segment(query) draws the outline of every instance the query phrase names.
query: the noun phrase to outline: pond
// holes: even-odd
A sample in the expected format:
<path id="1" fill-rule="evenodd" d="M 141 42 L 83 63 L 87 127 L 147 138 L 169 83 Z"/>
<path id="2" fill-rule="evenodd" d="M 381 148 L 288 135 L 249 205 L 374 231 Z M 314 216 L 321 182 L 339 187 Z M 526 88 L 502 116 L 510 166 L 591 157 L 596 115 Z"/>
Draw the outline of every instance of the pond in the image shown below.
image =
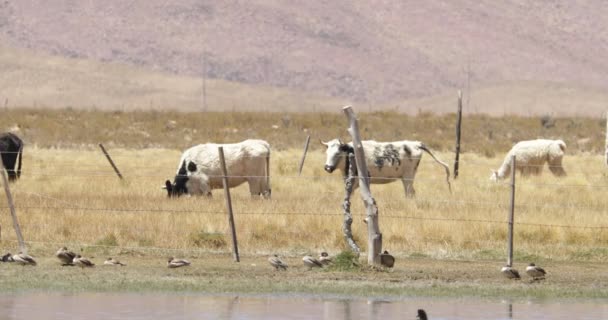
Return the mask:
<path id="1" fill-rule="evenodd" d="M 165 320 L 182 319 L 241 319 L 245 320 L 266 319 L 339 319 L 347 320 L 366 319 L 416 319 L 417 309 L 425 309 L 430 319 L 436 320 L 441 319 L 485 319 L 608 319 L 608 300 L 517 300 L 513 301 L 485 300 L 470 298 L 457 299 L 449 298 L 419 298 L 413 297 L 382 299 L 373 299 L 311 296 L 303 295 L 258 296 L 252 295 L 225 295 L 217 296 L 192 293 L 188 294 L 160 294 L 154 293 L 144 294 L 122 293 L 21 293 L 17 294 L 0 294 L 0 319 L 161 319 Z"/>

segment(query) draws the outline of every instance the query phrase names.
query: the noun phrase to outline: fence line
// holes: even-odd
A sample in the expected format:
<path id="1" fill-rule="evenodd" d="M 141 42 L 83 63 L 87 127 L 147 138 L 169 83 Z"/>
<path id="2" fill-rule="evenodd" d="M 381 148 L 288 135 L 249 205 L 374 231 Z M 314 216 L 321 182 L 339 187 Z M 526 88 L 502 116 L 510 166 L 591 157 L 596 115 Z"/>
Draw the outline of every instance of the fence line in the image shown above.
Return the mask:
<path id="1" fill-rule="evenodd" d="M 220 215 L 226 215 L 224 211 L 181 210 L 171 209 L 136 209 L 114 208 L 71 207 L 35 206 L 15 206 L 16 209 L 28 210 L 35 209 L 74 211 L 111 212 L 136 213 L 190 213 Z M 469 223 L 507 224 L 509 221 L 499 220 L 475 219 L 457 218 L 431 217 L 426 217 L 390 214 L 383 214 L 382 219 L 393 219 L 435 221 Z M 283 216 L 287 215 L 306 216 L 342 217 L 344 215 L 340 212 L 302 212 L 282 211 L 265 212 L 237 211 L 236 216 L 249 216 L 253 215 L 272 216 Z M 554 228 L 588 229 L 601 230 L 608 229 L 608 226 L 593 226 L 565 225 L 547 224 L 527 222 L 516 222 L 515 225 L 523 225 L 539 227 Z M 353 214 L 353 216 L 364 218 L 366 214 Z M 0 207 L 6 209 L 9 207 Z"/>
<path id="2" fill-rule="evenodd" d="M 60 177 L 72 179 L 77 178 L 116 178 L 115 174 L 108 170 L 103 171 L 89 172 L 85 173 L 97 173 L 95 174 L 76 174 L 79 172 L 70 171 L 69 175 L 58 173 L 33 173 L 29 172 L 27 176 L 42 177 Z M 560 187 L 571 188 L 608 188 L 608 184 L 577 184 L 555 183 L 549 183 L 519 180 L 517 184 L 519 185 Z M 325 175 L 305 175 L 301 176 L 293 175 L 272 175 L 273 179 L 302 179 L 329 180 L 343 181 L 343 176 L 334 174 L 329 174 Z M 465 186 L 508 186 L 509 182 L 505 181 L 475 180 L 477 182 L 472 183 L 466 179 L 458 179 L 458 185 Z M 417 177 L 410 179 L 374 177 L 373 180 L 385 180 L 398 181 L 403 180 L 407 181 L 430 182 L 440 181 L 444 182 L 446 178 Z M 168 178 L 174 178 L 173 174 L 166 175 L 154 174 L 145 175 L 141 174 L 128 174 L 126 180 L 137 178 L 158 178 L 159 180 L 165 180 Z M 228 178 L 265 178 L 265 176 L 251 175 L 228 175 Z M 208 175 L 209 178 L 215 178 L 220 179 L 224 176 L 218 175 Z"/>

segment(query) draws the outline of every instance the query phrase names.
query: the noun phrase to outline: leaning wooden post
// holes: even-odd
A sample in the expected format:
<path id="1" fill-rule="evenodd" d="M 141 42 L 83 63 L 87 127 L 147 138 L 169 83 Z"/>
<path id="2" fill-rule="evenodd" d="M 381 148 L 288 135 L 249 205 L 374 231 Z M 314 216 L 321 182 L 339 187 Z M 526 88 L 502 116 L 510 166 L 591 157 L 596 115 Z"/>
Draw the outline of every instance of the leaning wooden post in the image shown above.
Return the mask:
<path id="1" fill-rule="evenodd" d="M 461 136 L 462 109 L 462 93 L 459 89 L 458 94 L 458 108 L 457 113 L 456 136 L 455 156 L 454 167 L 454 179 L 458 178 L 459 170 L 459 160 Z"/>
<path id="2" fill-rule="evenodd" d="M 218 149 L 218 150 L 223 177 L 222 178 L 226 203 L 226 207 L 228 212 L 231 235 L 233 247 L 233 257 L 236 262 L 240 262 L 240 259 L 238 249 L 237 239 L 233 214 L 230 192 L 228 182 L 228 176 L 225 161 L 224 154 L 222 145 Z"/>
<path id="3" fill-rule="evenodd" d="M 306 156 L 309 145 L 310 139 L 310 135 L 308 135 L 306 140 L 303 153 L 299 166 L 299 175 L 301 175 L 301 174 Z"/>
<path id="4" fill-rule="evenodd" d="M 346 172 L 344 177 L 345 189 L 345 195 L 343 203 L 344 216 L 343 225 L 343 233 L 348 246 L 352 249 L 351 250 L 357 254 L 357 257 L 360 253 L 360 247 L 356 243 L 353 237 L 351 228 L 353 220 L 352 215 L 350 211 L 350 201 L 355 181 L 357 177 L 357 172 L 354 155 L 355 154 L 349 153 L 346 158 Z"/>
<path id="5" fill-rule="evenodd" d="M 380 254 L 382 247 L 382 235 L 380 232 L 378 221 L 378 209 L 374 198 L 372 197 L 369 185 L 369 176 L 364 153 L 358 128 L 358 124 L 355 113 L 350 106 L 345 106 L 343 110 L 349 121 L 349 126 L 348 131 L 352 137 L 354 149 L 357 171 L 359 174 L 359 182 L 360 192 L 366 208 L 367 217 L 366 219 L 368 227 L 368 264 L 373 265 L 380 265 Z"/>
<path id="6" fill-rule="evenodd" d="M 512 268 L 513 258 L 513 236 L 514 220 L 515 198 L 515 178 L 516 158 L 514 154 L 511 158 L 511 180 L 510 187 L 511 185 L 510 204 L 509 216 L 508 229 L 508 252 L 507 265 Z"/>
<path id="7" fill-rule="evenodd" d="M 7 177 L 5 172 L 5 168 L 2 160 L 0 156 L 0 175 L 2 175 L 2 179 L 6 196 L 8 203 L 13 222 L 13 224 L 17 237 L 21 253 L 27 253 L 27 251 L 20 227 L 17 217 L 12 196 L 10 190 Z"/>
<path id="8" fill-rule="evenodd" d="M 123 177 L 114 163 L 112 159 L 102 144 L 100 142 L 99 146 L 107 159 L 116 173 L 120 179 L 123 179 Z"/>

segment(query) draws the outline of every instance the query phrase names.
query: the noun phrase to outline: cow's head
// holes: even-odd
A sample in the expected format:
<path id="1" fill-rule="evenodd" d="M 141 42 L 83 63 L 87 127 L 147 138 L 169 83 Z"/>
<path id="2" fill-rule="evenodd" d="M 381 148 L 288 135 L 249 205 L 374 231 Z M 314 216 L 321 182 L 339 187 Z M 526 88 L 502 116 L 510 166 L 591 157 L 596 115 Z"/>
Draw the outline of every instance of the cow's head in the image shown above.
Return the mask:
<path id="1" fill-rule="evenodd" d="M 195 172 L 197 168 L 193 162 L 189 162 L 186 168 L 186 161 L 183 161 L 182 165 L 174 179 L 174 184 L 170 180 L 166 180 L 164 188 L 167 190 L 169 197 L 178 197 L 184 194 L 188 193 L 187 183 L 189 182 L 188 172 L 186 171 Z"/>
<path id="2" fill-rule="evenodd" d="M 497 171 L 493 170 L 491 170 L 492 174 L 491 173 L 490 180 L 493 181 L 498 181 L 500 178 Z"/>
<path id="3" fill-rule="evenodd" d="M 327 142 L 319 141 L 326 146 L 326 162 L 324 168 L 328 173 L 332 173 L 336 169 L 340 163 L 348 154 L 348 153 L 353 151 L 353 148 L 347 144 L 344 143 L 338 139 L 334 139 Z"/>

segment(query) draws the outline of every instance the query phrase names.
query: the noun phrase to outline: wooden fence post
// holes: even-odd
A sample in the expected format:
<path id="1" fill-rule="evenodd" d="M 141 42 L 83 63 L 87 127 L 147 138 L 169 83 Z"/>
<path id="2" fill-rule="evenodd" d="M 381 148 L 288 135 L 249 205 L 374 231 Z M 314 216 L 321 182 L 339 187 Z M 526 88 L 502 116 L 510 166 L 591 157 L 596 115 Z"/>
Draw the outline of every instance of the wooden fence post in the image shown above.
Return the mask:
<path id="1" fill-rule="evenodd" d="M 0 156 L 0 174 L 2 177 L 3 184 L 9 207 L 9 208 L 13 222 L 13 224 L 17 237 L 21 253 L 27 253 L 27 249 L 24 241 L 19 223 L 17 217 L 12 196 L 10 190 L 7 177 L 5 172 L 5 168 L 2 160 Z"/>
<path id="2" fill-rule="evenodd" d="M 349 153 L 346 159 L 347 163 L 346 168 L 346 174 L 344 178 L 345 188 L 345 195 L 343 203 L 344 216 L 343 225 L 343 233 L 348 246 L 358 255 L 360 254 L 360 247 L 356 243 L 353 237 L 351 228 L 353 220 L 352 215 L 350 211 L 350 201 L 352 193 L 355 180 L 357 177 L 357 172 L 354 155 L 355 154 Z"/>
<path id="3" fill-rule="evenodd" d="M 310 139 L 310 135 L 308 135 L 305 143 L 304 150 L 299 166 L 299 175 L 301 175 L 301 174 L 306 156 L 307 155 L 307 151 L 309 146 Z"/>
<path id="4" fill-rule="evenodd" d="M 349 126 L 348 131 L 352 137 L 354 149 L 356 165 L 359 176 L 359 189 L 366 208 L 368 231 L 368 265 L 380 265 L 380 253 L 382 249 L 382 235 L 379 228 L 378 221 L 378 209 L 370 191 L 369 178 L 365 157 L 358 128 L 358 124 L 355 113 L 350 106 L 345 106 L 343 110 L 349 122 Z"/>
<path id="5" fill-rule="evenodd" d="M 228 175 L 225 162 L 223 147 L 219 145 L 218 150 L 220 161 L 223 177 L 222 177 L 227 210 L 229 218 L 229 224 L 230 228 L 233 247 L 233 257 L 236 262 L 240 262 L 240 259 L 238 249 L 237 239 L 233 214 L 230 192 L 228 182 Z"/>
<path id="6" fill-rule="evenodd" d="M 117 175 L 121 179 L 123 179 L 123 177 L 118 169 L 114 163 L 112 159 L 102 144 L 100 142 L 99 146 L 109 162 Z"/>
<path id="7" fill-rule="evenodd" d="M 456 136 L 455 156 L 454 167 L 454 179 L 458 178 L 459 170 L 459 160 L 461 136 L 462 109 L 462 93 L 459 89 L 458 94 L 458 106 L 457 113 Z"/>
<path id="8" fill-rule="evenodd" d="M 511 180 L 510 187 L 511 185 L 510 202 L 509 218 L 508 227 L 508 252 L 507 265 L 512 268 L 513 258 L 513 237 L 514 219 L 515 197 L 515 178 L 516 158 L 514 154 L 511 158 Z"/>

